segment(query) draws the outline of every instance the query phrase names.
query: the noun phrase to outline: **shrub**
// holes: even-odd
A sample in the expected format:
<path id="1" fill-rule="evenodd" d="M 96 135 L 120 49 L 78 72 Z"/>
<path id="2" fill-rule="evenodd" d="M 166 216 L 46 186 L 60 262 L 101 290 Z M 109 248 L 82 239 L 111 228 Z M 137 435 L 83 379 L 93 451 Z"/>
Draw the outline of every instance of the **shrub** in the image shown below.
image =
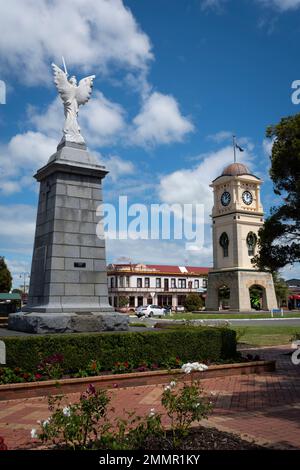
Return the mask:
<path id="1" fill-rule="evenodd" d="M 129 297 L 125 296 L 120 296 L 118 300 L 118 304 L 120 308 L 123 308 L 128 306 L 129 302 Z"/>
<path id="2" fill-rule="evenodd" d="M 184 305 L 188 312 L 189 311 L 195 311 L 199 310 L 203 307 L 204 303 L 202 298 L 196 293 L 189 293 L 186 298 Z"/>
<path id="3" fill-rule="evenodd" d="M 171 330 L 105 333 L 89 333 L 18 337 L 2 337 L 1 339 L 5 342 L 7 354 L 7 367 L 21 367 L 36 374 L 40 359 L 59 354 L 63 355 L 61 366 L 64 372 L 85 369 L 92 360 L 97 360 L 103 370 L 111 370 L 117 362 L 130 362 L 134 367 L 144 363 L 158 363 L 167 362 L 173 357 L 178 357 L 183 361 L 197 360 L 202 361 L 208 360 L 215 361 L 222 359 L 230 359 L 236 357 L 236 332 L 227 328 L 202 327 Z"/>
<path id="4" fill-rule="evenodd" d="M 165 438 L 167 430 L 162 422 L 162 416 L 151 409 L 149 415 L 144 417 L 137 416 L 135 412 L 126 411 L 128 418 L 112 417 L 113 409 L 108 410 L 110 399 L 106 390 L 97 390 L 91 383 L 86 392 L 81 394 L 79 402 L 65 407 L 63 401 L 67 397 L 61 396 L 49 397 L 48 401 L 51 414 L 48 419 L 41 422 L 39 432 L 35 429 L 31 429 L 31 437 L 40 440 L 45 443 L 52 443 L 68 449 L 81 449 L 130 450 L 143 449 L 148 438 L 156 437 L 160 439 Z M 199 423 L 212 412 L 212 404 L 204 395 L 199 381 L 193 379 L 193 372 L 197 370 L 203 370 L 207 368 L 204 364 L 194 363 L 188 363 L 181 367 L 190 378 L 190 385 L 186 381 L 182 387 L 173 381 L 165 388 L 161 398 L 161 403 L 170 421 L 173 445 L 174 448 L 179 448 L 182 438 L 188 434 L 193 422 Z"/>

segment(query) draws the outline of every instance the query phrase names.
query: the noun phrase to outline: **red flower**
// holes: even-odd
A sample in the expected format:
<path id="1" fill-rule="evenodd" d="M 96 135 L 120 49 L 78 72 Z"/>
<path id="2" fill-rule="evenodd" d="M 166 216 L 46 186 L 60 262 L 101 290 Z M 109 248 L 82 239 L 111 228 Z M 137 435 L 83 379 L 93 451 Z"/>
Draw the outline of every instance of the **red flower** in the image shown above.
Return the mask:
<path id="1" fill-rule="evenodd" d="M 0 436 L 0 451 L 3 450 L 8 450 L 8 448 L 4 441 L 4 438 Z"/>
<path id="2" fill-rule="evenodd" d="M 35 376 L 36 379 L 38 380 L 42 378 L 42 375 L 38 373 L 36 373 Z"/>
<path id="3" fill-rule="evenodd" d="M 94 384 L 89 384 L 87 389 L 87 393 L 93 395 L 96 393 L 96 390 L 94 386 L 92 385 Z"/>

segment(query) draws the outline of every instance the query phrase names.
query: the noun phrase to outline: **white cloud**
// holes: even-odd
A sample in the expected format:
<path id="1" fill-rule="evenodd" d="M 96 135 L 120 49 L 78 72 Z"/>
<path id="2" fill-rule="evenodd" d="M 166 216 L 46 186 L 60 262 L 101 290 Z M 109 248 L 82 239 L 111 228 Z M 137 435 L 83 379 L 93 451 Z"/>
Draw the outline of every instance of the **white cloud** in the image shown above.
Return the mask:
<path id="1" fill-rule="evenodd" d="M 1 33 L 0 52 L 3 69 L 8 68 L 22 81 L 31 84 L 45 83 L 50 77 L 50 69 L 49 64 L 53 60 L 61 64 L 61 55 L 64 55 L 69 67 L 75 67 L 85 73 L 105 73 L 110 66 L 116 66 L 131 70 L 144 71 L 152 58 L 151 45 L 148 37 L 139 27 L 129 8 L 125 7 L 122 0 L 63 0 L 22 0 L 21 5 L 19 0 L 11 0 L 1 7 L 0 28 Z"/>
<path id="2" fill-rule="evenodd" d="M 154 240 L 145 240 L 139 239 L 137 240 L 107 240 L 106 244 L 107 250 L 107 258 L 108 262 L 120 262 L 120 260 L 126 256 L 127 262 L 139 262 L 151 264 L 163 264 L 206 266 L 212 266 L 212 245 L 205 246 L 199 251 L 189 251 L 185 249 L 185 242 L 181 242 Z"/>
<path id="3" fill-rule="evenodd" d="M 161 178 L 158 191 L 161 200 L 169 204 L 176 203 L 195 203 L 204 204 L 206 217 L 210 214 L 212 208 L 213 200 L 212 190 L 209 186 L 212 180 L 221 174 L 224 167 L 232 162 L 233 158 L 233 151 L 230 145 L 215 152 L 205 155 L 197 166 L 191 169 L 181 169 L 174 172 Z M 249 166 L 251 166 L 252 155 L 250 149 L 245 148 L 245 151 L 239 155 L 239 161 L 246 163 Z"/>
<path id="4" fill-rule="evenodd" d="M 10 247 L 27 249 L 32 248 L 35 228 L 36 211 L 36 207 L 24 204 L 12 204 L 7 206 L 1 205 L 0 208 L 0 219 L 6 223 L 0 223 L 0 253 L 4 250 L 10 249 Z"/>
<path id="5" fill-rule="evenodd" d="M 34 180 L 32 176 L 38 168 L 46 164 L 49 158 L 56 150 L 57 141 L 39 132 L 28 131 L 22 134 L 18 134 L 11 139 L 8 144 L 0 148 L 0 159 L 1 163 L 0 174 L 0 191 L 4 194 L 11 194 L 22 190 L 29 187 L 36 188 Z"/>
<path id="6" fill-rule="evenodd" d="M 119 104 L 112 102 L 105 98 L 102 93 L 96 92 L 93 99 L 90 100 L 88 107 L 83 107 L 79 116 L 83 134 L 86 129 L 86 140 L 91 145 L 106 145 L 113 142 L 114 143 L 119 140 L 126 124 L 124 119 L 125 111 Z"/>
<path id="7" fill-rule="evenodd" d="M 216 8 L 220 8 L 224 2 L 224 1 L 228 1 L 226 0 L 202 0 L 201 5 L 202 9 Z"/>
<path id="8" fill-rule="evenodd" d="M 33 186 L 32 188 L 36 187 L 32 176 L 38 168 L 46 164 L 49 158 L 56 150 L 57 141 L 39 132 L 29 131 L 22 134 L 18 134 L 11 139 L 8 144 L 0 147 L 0 160 L 1 164 L 0 171 L 0 191 L 4 194 L 10 194 L 21 191 L 25 187 Z"/>
<path id="9" fill-rule="evenodd" d="M 121 159 L 119 156 L 114 155 L 109 157 L 103 160 L 107 168 L 110 172 L 109 174 L 114 182 L 121 177 L 129 175 L 134 174 L 135 170 L 135 168 L 132 162 Z"/>
<path id="10" fill-rule="evenodd" d="M 274 7 L 279 10 L 281 11 L 294 10 L 300 7 L 300 0 L 256 0 L 260 3 L 266 6 Z"/>
<path id="11" fill-rule="evenodd" d="M 272 139 L 264 139 L 262 145 L 264 153 L 269 159 L 271 155 L 272 154 L 272 150 L 274 142 L 274 140 Z"/>
<path id="12" fill-rule="evenodd" d="M 296 263 L 293 265 L 288 265 L 281 270 L 280 271 L 281 276 L 285 279 L 287 280 L 297 278 L 295 279 L 299 279 L 300 277 L 300 263 Z"/>
<path id="13" fill-rule="evenodd" d="M 167 144 L 173 142 L 181 142 L 186 135 L 194 130 L 194 126 L 189 118 L 183 116 L 180 112 L 178 103 L 174 97 L 170 95 L 165 95 L 158 92 L 153 92 L 144 102 L 141 111 L 133 120 L 132 143 L 144 146 L 153 146 L 159 144 Z"/>
<path id="14" fill-rule="evenodd" d="M 226 141 L 233 138 L 232 137 L 233 133 L 229 131 L 220 131 L 216 133 L 208 135 L 208 140 L 210 140 L 214 142 L 219 143 Z"/>
<path id="15" fill-rule="evenodd" d="M 290 10 L 294 10 L 300 7 L 300 0 L 254 0 L 264 6 L 274 8 L 282 12 Z M 220 11 L 225 4 L 229 0 L 201 0 L 201 6 L 203 10 L 208 9 L 212 9 Z"/>

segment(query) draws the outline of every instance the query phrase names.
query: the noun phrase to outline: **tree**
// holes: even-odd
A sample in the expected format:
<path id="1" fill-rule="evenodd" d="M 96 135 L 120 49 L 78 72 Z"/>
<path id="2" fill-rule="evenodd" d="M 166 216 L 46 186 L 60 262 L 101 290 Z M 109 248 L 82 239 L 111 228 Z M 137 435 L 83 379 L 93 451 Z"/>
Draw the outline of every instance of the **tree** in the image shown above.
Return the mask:
<path id="1" fill-rule="evenodd" d="M 120 296 L 118 300 L 119 307 L 122 308 L 127 307 L 127 306 L 129 303 L 129 298 L 126 296 Z"/>
<path id="2" fill-rule="evenodd" d="M 22 295 L 23 294 L 23 290 L 22 289 L 14 288 L 12 291 L 12 293 L 16 293 Z"/>
<path id="3" fill-rule="evenodd" d="M 185 308 L 189 311 L 194 311 L 199 310 L 203 307 L 204 303 L 202 298 L 196 293 L 189 293 L 186 298 L 184 304 Z"/>
<path id="4" fill-rule="evenodd" d="M 5 262 L 4 257 L 0 257 L 0 292 L 3 293 L 9 293 L 11 289 L 12 283 L 12 277 L 10 272 Z"/>
<path id="5" fill-rule="evenodd" d="M 288 300 L 289 290 L 288 286 L 283 278 L 279 276 L 278 272 L 273 272 L 273 279 L 275 291 L 276 296 L 279 307 L 280 306 L 284 304 L 286 305 Z"/>
<path id="6" fill-rule="evenodd" d="M 281 205 L 271 208 L 271 214 L 266 220 L 264 225 L 259 232 L 259 254 L 253 258 L 254 264 L 261 270 L 267 269 L 274 272 L 288 264 L 300 261 L 300 114 L 296 114 L 282 119 L 279 124 L 271 126 L 267 129 L 266 133 L 267 137 L 273 140 L 270 175 L 273 182 L 274 193 L 281 197 Z"/>

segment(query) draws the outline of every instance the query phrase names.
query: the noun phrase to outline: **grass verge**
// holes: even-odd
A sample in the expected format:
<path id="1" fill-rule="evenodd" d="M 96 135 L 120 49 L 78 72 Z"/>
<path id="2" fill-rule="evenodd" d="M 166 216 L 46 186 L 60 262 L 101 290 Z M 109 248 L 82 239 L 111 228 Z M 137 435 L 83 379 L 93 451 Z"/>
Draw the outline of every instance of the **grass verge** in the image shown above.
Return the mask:
<path id="1" fill-rule="evenodd" d="M 259 326 L 239 327 L 231 326 L 231 329 L 235 330 L 237 334 L 237 338 L 240 345 L 244 343 L 248 345 L 255 346 L 272 346 L 291 343 L 291 338 L 298 332 L 299 334 L 300 327 L 284 326 Z"/>

